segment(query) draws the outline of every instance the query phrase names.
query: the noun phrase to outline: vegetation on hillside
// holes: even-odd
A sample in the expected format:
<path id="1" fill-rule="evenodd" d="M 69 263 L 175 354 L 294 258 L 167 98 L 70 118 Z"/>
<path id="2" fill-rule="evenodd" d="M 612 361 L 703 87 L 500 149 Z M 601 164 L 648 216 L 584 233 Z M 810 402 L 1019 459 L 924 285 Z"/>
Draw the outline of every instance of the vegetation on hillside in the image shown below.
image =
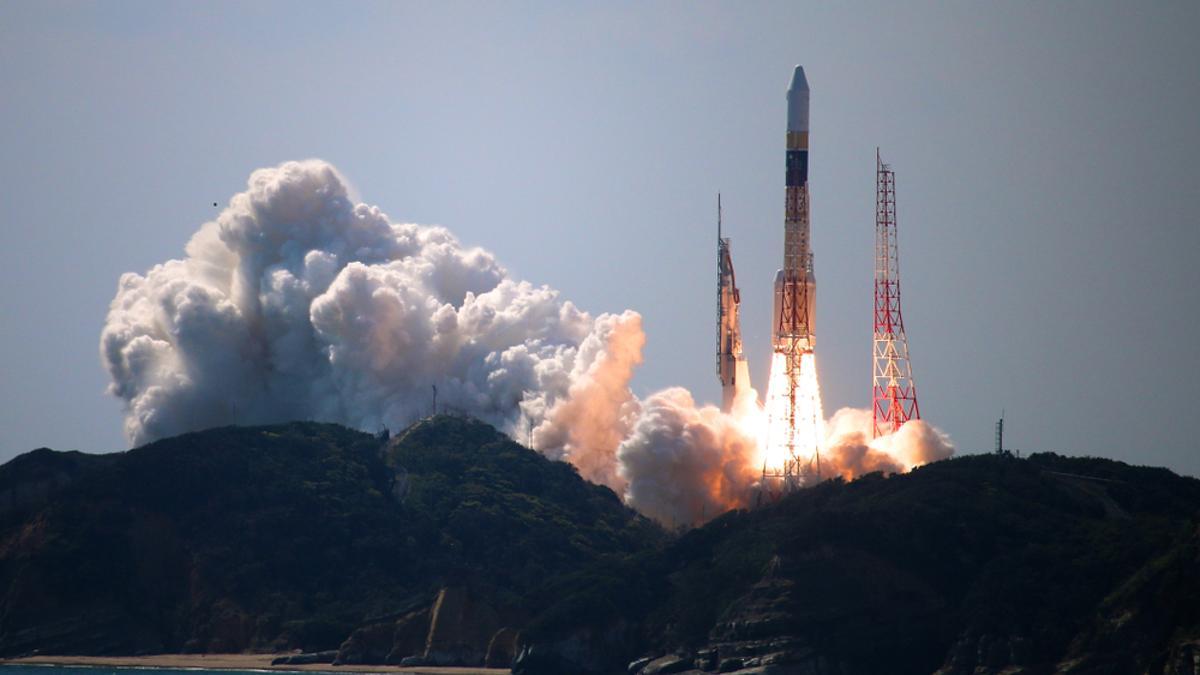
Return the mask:
<path id="1" fill-rule="evenodd" d="M 40 475 L 45 489 L 0 514 L 0 653 L 128 653 L 148 651 L 232 651 L 297 647 L 310 650 L 335 648 L 359 623 L 430 598 L 441 585 L 474 586 L 503 613 L 519 616 L 532 612 L 527 600 L 541 583 L 608 555 L 618 556 L 657 545 L 665 536 L 656 526 L 628 510 L 610 490 L 583 481 L 570 467 L 523 448 L 482 422 L 442 416 L 419 423 L 391 442 L 334 425 L 302 423 L 253 428 L 227 427 L 179 436 L 115 455 L 91 456 L 39 450 L 0 467 L 0 488 L 33 484 Z"/>
<path id="2" fill-rule="evenodd" d="M 1091 625 L 1106 598 L 1140 570 L 1194 532 L 1200 510 L 1200 481 L 1102 459 L 1074 459 L 1045 454 L 1022 460 L 1007 456 L 965 456 L 890 477 L 874 474 L 849 483 L 833 480 L 754 511 L 730 513 L 686 534 L 661 551 L 645 552 L 616 568 L 608 564 L 579 572 L 544 594 L 550 605 L 530 628 L 530 641 L 551 645 L 572 635 L 603 633 L 604 627 L 624 623 L 638 626 L 624 653 L 613 648 L 610 668 L 642 654 L 702 649 L 760 620 L 764 637 L 800 636 L 822 659 L 853 673 L 930 673 L 953 660 L 956 647 L 975 660 L 993 643 L 1001 645 L 1007 665 L 1046 666 L 1064 658 L 1074 637 Z M 787 590 L 763 605 L 764 584 Z"/>
<path id="3" fill-rule="evenodd" d="M 968 456 L 928 465 L 909 474 L 830 481 L 754 510 L 727 513 L 704 526 L 673 537 L 624 506 L 612 491 L 583 481 L 569 464 L 547 460 L 480 422 L 443 415 L 420 422 L 389 440 L 327 424 L 303 423 L 200 431 L 108 456 L 35 450 L 0 467 L 0 654 L 327 649 L 337 647 L 357 626 L 379 626 L 386 649 L 397 617 L 428 607 L 438 588 L 463 587 L 508 626 L 523 628 L 524 672 L 622 672 L 633 657 L 680 651 L 715 665 L 723 645 L 778 644 L 788 654 L 821 665 L 811 672 L 877 673 L 1105 672 L 1108 663 L 1130 672 L 1164 672 L 1200 653 L 1196 565 L 1200 563 L 1200 480 L 1096 458 Z"/>

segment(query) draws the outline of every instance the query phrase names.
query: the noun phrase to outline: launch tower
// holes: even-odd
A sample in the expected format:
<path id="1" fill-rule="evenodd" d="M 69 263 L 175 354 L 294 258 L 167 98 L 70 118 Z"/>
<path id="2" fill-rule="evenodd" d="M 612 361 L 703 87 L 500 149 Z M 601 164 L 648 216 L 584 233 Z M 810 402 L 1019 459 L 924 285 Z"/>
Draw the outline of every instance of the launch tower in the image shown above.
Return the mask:
<path id="1" fill-rule="evenodd" d="M 894 173 L 889 165 L 882 163 L 877 149 L 876 246 L 874 296 L 873 379 L 872 393 L 873 436 L 877 437 L 895 432 L 907 421 L 920 418 L 900 303 L 900 278 L 898 258 Z"/>
<path id="2" fill-rule="evenodd" d="M 722 388 L 722 412 L 731 412 L 737 394 L 751 385 L 747 362 L 743 353 L 739 314 L 740 295 L 736 282 L 731 252 L 731 239 L 722 237 L 722 223 L 721 200 L 718 193 L 717 244 L 718 287 L 717 292 L 717 370 Z"/>
<path id="3" fill-rule="evenodd" d="M 763 485 L 777 484 L 786 490 L 820 479 L 819 444 L 823 437 L 823 418 L 815 368 L 815 279 L 810 241 L 809 191 L 808 186 L 809 88 L 803 67 L 796 66 L 787 94 L 787 115 L 785 169 L 785 209 L 783 267 L 777 272 L 774 284 L 773 339 L 773 357 L 765 407 L 768 419 L 763 472 Z"/>

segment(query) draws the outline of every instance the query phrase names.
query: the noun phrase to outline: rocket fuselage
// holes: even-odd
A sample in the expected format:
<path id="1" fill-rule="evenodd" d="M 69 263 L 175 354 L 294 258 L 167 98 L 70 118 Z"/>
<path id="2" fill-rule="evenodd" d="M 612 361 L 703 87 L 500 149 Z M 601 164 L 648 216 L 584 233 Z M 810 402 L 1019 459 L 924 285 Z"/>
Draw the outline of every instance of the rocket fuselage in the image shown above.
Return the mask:
<path id="1" fill-rule="evenodd" d="M 809 89 L 803 68 L 797 65 L 787 95 L 787 117 L 785 183 L 785 215 L 783 267 L 777 272 L 774 286 L 773 343 L 775 351 L 811 352 L 815 345 L 815 282 L 810 244 L 808 173 L 809 107 Z"/>

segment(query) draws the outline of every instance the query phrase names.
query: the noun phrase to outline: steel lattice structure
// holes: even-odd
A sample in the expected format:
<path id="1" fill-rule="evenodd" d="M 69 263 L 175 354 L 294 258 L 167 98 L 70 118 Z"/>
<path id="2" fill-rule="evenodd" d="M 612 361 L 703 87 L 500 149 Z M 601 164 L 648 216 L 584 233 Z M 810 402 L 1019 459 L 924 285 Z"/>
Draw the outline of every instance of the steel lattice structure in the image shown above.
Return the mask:
<path id="1" fill-rule="evenodd" d="M 787 94 L 787 127 L 785 141 L 785 209 L 783 265 L 775 277 L 772 335 L 773 351 L 772 374 L 767 391 L 768 426 L 772 433 L 768 435 L 768 446 L 784 456 L 771 466 L 764 465 L 762 482 L 775 481 L 788 490 L 820 477 L 819 431 L 823 422 L 815 371 L 815 280 L 810 238 L 810 207 L 808 181 L 809 143 L 809 87 L 803 67 L 796 66 Z M 783 369 L 778 378 L 774 368 L 780 360 Z M 804 381 L 811 381 L 811 387 L 801 387 Z"/>
<path id="2" fill-rule="evenodd" d="M 895 195 L 895 176 L 889 165 L 882 163 L 877 148 L 876 243 L 874 302 L 873 372 L 872 400 L 874 437 L 893 433 L 911 419 L 920 419 L 920 415 L 901 309 Z"/>
<path id="3" fill-rule="evenodd" d="M 744 355 L 739 316 L 740 296 L 732 260 L 731 239 L 721 236 L 722 218 L 720 195 L 718 193 L 717 260 L 718 276 L 717 291 L 717 371 L 722 388 L 722 411 L 727 413 L 731 411 L 735 400 L 739 393 L 750 388 L 749 367 Z"/>

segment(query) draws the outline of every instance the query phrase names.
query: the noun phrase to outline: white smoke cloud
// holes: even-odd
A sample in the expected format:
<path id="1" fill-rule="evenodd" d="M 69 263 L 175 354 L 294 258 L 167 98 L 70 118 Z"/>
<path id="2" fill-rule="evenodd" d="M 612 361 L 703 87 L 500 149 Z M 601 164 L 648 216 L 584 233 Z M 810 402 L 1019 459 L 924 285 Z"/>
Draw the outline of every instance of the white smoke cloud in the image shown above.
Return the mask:
<path id="1" fill-rule="evenodd" d="M 690 393 L 682 388 L 672 388 L 647 397 L 632 432 L 618 448 L 618 470 L 626 481 L 624 496 L 627 504 L 669 526 L 697 525 L 731 509 L 752 507 L 757 501 L 763 457 L 758 441 L 758 428 L 766 420 L 757 403 L 757 393 L 750 388 L 740 393 L 729 415 L 711 406 L 697 407 Z M 870 410 L 842 408 L 826 424 L 826 437 L 821 449 L 822 477 L 850 480 L 871 472 L 903 473 L 921 465 L 953 456 L 954 446 L 945 434 L 923 420 L 910 420 L 894 433 L 871 440 L 872 418 Z"/>
<path id="2" fill-rule="evenodd" d="M 617 470 L 616 455 L 617 447 L 628 434 L 640 412 L 639 403 L 628 387 L 634 368 L 642 362 L 641 351 L 645 342 L 639 314 L 628 311 L 619 316 L 605 315 L 596 320 L 596 328 L 580 346 L 580 355 L 570 376 L 571 384 L 565 397 L 544 415 L 544 422 L 533 431 L 533 446 L 554 458 L 567 460 L 576 466 L 584 478 L 610 487 L 619 494 L 625 487 L 625 479 Z M 525 405 L 526 410 L 540 410 L 545 407 L 539 402 Z"/>
<path id="3" fill-rule="evenodd" d="M 391 222 L 379 208 L 352 201 L 346 180 L 328 163 L 313 159 L 254 171 L 244 192 L 235 195 L 216 220 L 203 224 L 186 246 L 186 257 L 122 276 L 101 334 L 100 353 L 112 381 L 108 390 L 125 403 L 124 431 L 134 445 L 196 429 L 232 423 L 254 424 L 303 419 L 336 422 L 364 430 L 399 429 L 431 412 L 432 387 L 437 386 L 439 408 L 469 414 L 490 422 L 552 458 L 571 462 L 583 477 L 612 488 L 632 506 L 666 524 L 691 525 L 752 502 L 763 464 L 756 441 L 762 418 L 753 389 L 741 394 L 731 414 L 696 405 L 688 391 L 674 387 L 639 401 L 628 387 L 646 341 L 637 312 L 589 316 L 550 288 L 512 279 L 488 251 L 463 246 L 445 228 Z M 830 422 L 825 461 L 829 474 L 849 478 L 871 471 L 899 472 L 954 452 L 947 437 L 923 422 L 909 422 L 894 435 L 870 441 L 870 412 L 843 409 Z"/>
<path id="4" fill-rule="evenodd" d="M 337 422 L 366 430 L 401 427 L 430 412 L 433 385 L 437 387 L 439 407 L 469 413 L 513 432 L 532 422 L 540 449 L 578 464 L 586 477 L 616 485 L 615 448 L 636 405 L 627 385 L 644 342 L 637 313 L 591 317 L 549 288 L 511 279 L 488 251 L 463 246 L 444 228 L 393 223 L 376 207 L 351 202 L 346 182 L 329 164 L 311 159 L 253 172 L 247 190 L 235 196 L 215 221 L 204 224 L 187 245 L 185 258 L 157 265 L 144 274 L 123 275 L 101 335 L 101 357 L 113 380 L 108 390 L 126 403 L 125 432 L 134 444 L 214 425 L 308 419 Z"/>
<path id="5" fill-rule="evenodd" d="M 762 471 L 754 424 L 758 420 L 756 391 L 743 389 L 735 402 L 733 414 L 724 414 L 714 406 L 697 407 L 689 391 L 676 387 L 659 392 L 647 398 L 631 434 L 620 446 L 617 453 L 621 475 L 628 481 L 624 496 L 629 505 L 665 524 L 674 526 L 699 524 L 728 510 L 749 505 Z"/>
<path id="6" fill-rule="evenodd" d="M 923 420 L 911 420 L 905 423 L 894 433 L 872 439 L 873 418 L 870 409 L 841 408 L 826 424 L 826 439 L 822 456 L 822 468 L 827 476 L 839 476 L 848 480 L 870 472 L 880 471 L 886 474 L 907 472 L 918 466 L 952 456 L 955 448 L 947 435 Z"/>

